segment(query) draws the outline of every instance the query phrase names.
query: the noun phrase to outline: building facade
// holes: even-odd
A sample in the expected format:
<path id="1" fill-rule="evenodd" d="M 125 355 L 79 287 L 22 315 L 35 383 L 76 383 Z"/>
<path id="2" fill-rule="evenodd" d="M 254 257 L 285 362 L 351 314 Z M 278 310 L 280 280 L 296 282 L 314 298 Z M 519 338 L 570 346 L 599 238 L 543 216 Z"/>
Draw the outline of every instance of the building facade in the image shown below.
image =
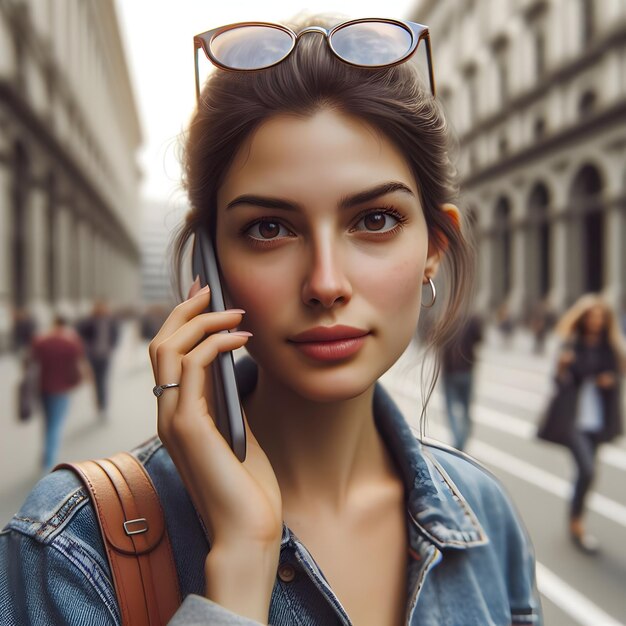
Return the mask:
<path id="1" fill-rule="evenodd" d="M 13 309 L 27 307 L 45 324 L 53 309 L 79 315 L 97 296 L 108 299 L 114 306 L 126 306 L 138 299 L 140 259 L 138 240 L 140 209 L 138 198 L 140 177 L 136 154 L 141 142 L 141 131 L 113 0 L 0 0 L 0 346 L 5 346 Z"/>
<path id="2" fill-rule="evenodd" d="M 459 142 L 458 166 L 462 189 L 462 205 L 469 212 L 479 250 L 477 307 L 485 313 L 506 305 L 514 319 L 523 320 L 541 303 L 547 303 L 556 311 L 561 311 L 584 292 L 601 292 L 618 308 L 626 304 L 626 53 L 626 0 L 417 0 L 412 18 L 430 26 L 438 91 Z"/>
<path id="3" fill-rule="evenodd" d="M 172 251 L 173 239 L 178 228 L 184 221 L 188 208 L 187 202 L 144 200 L 140 232 L 142 301 L 146 305 L 160 305 L 171 308 L 178 302 L 175 286 L 175 272 L 172 262 Z M 189 275 L 181 278 L 191 281 L 190 269 Z"/>

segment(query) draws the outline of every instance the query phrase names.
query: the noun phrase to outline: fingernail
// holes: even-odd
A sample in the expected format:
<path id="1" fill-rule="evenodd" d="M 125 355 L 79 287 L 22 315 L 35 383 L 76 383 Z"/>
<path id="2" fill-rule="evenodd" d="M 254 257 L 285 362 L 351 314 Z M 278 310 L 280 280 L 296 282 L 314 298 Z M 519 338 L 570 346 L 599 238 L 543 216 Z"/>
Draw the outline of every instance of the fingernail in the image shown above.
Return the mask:
<path id="1" fill-rule="evenodd" d="M 230 334 L 245 337 L 251 337 L 254 335 L 250 332 L 246 331 L 231 331 Z"/>
<path id="2" fill-rule="evenodd" d="M 206 286 L 199 290 L 195 295 L 196 296 L 205 294 L 211 290 L 207 284 Z"/>
<path id="3" fill-rule="evenodd" d="M 227 309 L 223 312 L 231 313 L 244 314 L 247 312 L 245 310 L 241 309 Z"/>

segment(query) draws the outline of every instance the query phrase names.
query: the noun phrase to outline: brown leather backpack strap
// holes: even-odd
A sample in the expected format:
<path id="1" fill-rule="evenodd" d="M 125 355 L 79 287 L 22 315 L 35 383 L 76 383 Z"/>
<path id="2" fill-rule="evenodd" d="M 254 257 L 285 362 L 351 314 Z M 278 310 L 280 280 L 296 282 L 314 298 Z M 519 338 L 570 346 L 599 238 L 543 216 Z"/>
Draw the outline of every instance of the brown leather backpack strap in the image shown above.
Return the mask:
<path id="1" fill-rule="evenodd" d="M 61 465 L 57 466 L 75 471 L 89 490 L 103 538 L 118 600 L 123 626 L 159 626 L 167 624 L 181 602 L 177 575 L 171 547 L 160 502 L 152 481 L 141 463 L 132 454 L 120 453 L 108 459 Z"/>

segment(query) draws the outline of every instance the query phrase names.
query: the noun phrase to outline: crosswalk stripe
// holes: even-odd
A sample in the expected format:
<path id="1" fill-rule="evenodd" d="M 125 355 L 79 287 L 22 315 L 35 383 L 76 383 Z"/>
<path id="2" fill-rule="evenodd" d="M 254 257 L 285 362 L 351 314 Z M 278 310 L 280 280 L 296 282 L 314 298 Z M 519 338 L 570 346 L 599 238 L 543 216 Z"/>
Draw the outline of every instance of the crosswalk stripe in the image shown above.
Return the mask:
<path id="1" fill-rule="evenodd" d="M 484 406 L 476 405 L 473 410 L 473 418 L 475 422 L 482 424 L 494 429 L 517 436 L 524 439 L 531 440 L 535 437 L 536 429 L 535 425 L 524 420 L 507 415 L 500 411 L 496 411 Z M 610 444 L 605 444 L 599 448 L 599 457 L 601 461 L 620 470 L 626 471 L 626 451 Z"/>
<path id="2" fill-rule="evenodd" d="M 481 441 L 471 440 L 468 449 L 469 453 L 481 460 L 519 478 L 528 482 L 563 499 L 569 499 L 572 488 L 568 482 L 509 454 L 503 452 Z M 587 501 L 587 508 L 621 525 L 626 527 L 626 507 L 617 502 L 597 493 L 591 493 Z"/>
<path id="3" fill-rule="evenodd" d="M 536 563 L 538 589 L 541 593 L 568 615 L 580 626 L 623 626 L 625 625 L 608 614 L 581 593 L 569 585 L 541 563 Z"/>

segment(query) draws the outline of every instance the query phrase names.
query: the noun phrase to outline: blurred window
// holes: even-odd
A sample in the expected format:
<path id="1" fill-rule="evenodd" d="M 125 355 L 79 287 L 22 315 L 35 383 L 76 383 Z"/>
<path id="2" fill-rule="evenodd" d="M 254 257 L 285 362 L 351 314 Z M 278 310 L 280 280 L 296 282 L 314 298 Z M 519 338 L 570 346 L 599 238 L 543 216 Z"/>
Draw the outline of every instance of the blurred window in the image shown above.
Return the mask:
<path id="1" fill-rule="evenodd" d="M 535 72 L 537 80 L 541 79 L 544 75 L 546 70 L 546 40 L 543 21 L 538 19 L 533 28 L 533 39 L 535 67 Z"/>
<path id="2" fill-rule="evenodd" d="M 546 134 L 546 123 L 544 118 L 540 116 L 535 119 L 533 126 L 533 131 L 534 139 L 537 140 L 544 138 Z"/>
<path id="3" fill-rule="evenodd" d="M 594 113 L 597 105 L 597 97 L 596 93 L 592 90 L 585 90 L 579 99 L 578 108 L 579 117 L 584 119 Z"/>
<path id="4" fill-rule="evenodd" d="M 551 236 L 548 210 L 550 202 L 548 190 L 544 183 L 538 182 L 530 193 L 529 200 L 530 235 L 529 243 L 531 256 L 536 259 L 536 284 L 538 288 L 538 295 L 543 298 L 547 295 L 550 289 L 550 244 Z"/>
<path id="5" fill-rule="evenodd" d="M 582 291 L 601 291 L 604 286 L 605 272 L 604 252 L 605 214 L 605 208 L 602 198 L 603 181 L 599 170 L 593 165 L 587 164 L 580 169 L 575 177 L 570 190 L 570 202 L 576 219 L 580 221 L 580 245 L 572 248 L 580 248 L 582 252 L 578 257 L 582 263 L 581 269 L 583 280 Z"/>
<path id="6" fill-rule="evenodd" d="M 499 139 L 498 144 L 498 148 L 499 156 L 505 156 L 508 154 L 509 150 L 509 145 L 507 137 L 503 135 Z"/>
<path id="7" fill-rule="evenodd" d="M 510 86 L 509 83 L 509 43 L 505 36 L 498 38 L 493 45 L 493 50 L 496 67 L 498 86 L 499 102 L 500 106 L 504 106 L 509 97 Z"/>
<path id="8" fill-rule="evenodd" d="M 594 0 L 581 0 L 581 9 L 580 13 L 581 19 L 582 42 L 584 46 L 589 43 L 594 37 L 596 28 L 595 11 L 595 4 Z"/>
<path id="9" fill-rule="evenodd" d="M 467 103 L 468 119 L 470 126 L 474 124 L 478 116 L 478 95 L 477 72 L 476 65 L 472 64 L 467 66 L 464 72 L 467 94 Z"/>
<path id="10" fill-rule="evenodd" d="M 511 208 L 509 200 L 505 197 L 501 197 L 498 202 L 495 209 L 494 232 L 494 239 L 495 253 L 496 257 L 494 266 L 497 270 L 494 294 L 496 301 L 503 301 L 510 292 L 512 284 L 512 262 L 511 239 Z"/>

